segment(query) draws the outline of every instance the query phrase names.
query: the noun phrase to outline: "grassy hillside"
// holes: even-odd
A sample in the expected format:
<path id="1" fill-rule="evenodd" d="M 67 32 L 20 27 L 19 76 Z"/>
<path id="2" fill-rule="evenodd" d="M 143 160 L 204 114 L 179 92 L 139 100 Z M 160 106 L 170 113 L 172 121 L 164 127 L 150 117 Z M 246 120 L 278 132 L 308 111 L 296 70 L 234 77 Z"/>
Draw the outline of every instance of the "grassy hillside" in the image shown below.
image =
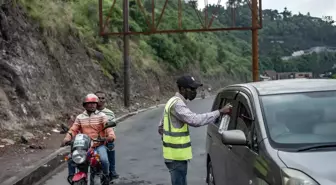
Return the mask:
<path id="1" fill-rule="evenodd" d="M 171 72 L 183 71 L 190 66 L 198 68 L 203 76 L 225 75 L 233 78 L 250 79 L 251 57 L 251 36 L 249 31 L 238 31 L 236 32 L 194 33 L 170 34 L 162 34 L 146 36 L 132 36 L 131 51 L 131 57 L 133 64 L 138 70 L 149 69 L 159 74 L 163 74 L 167 69 Z M 122 37 L 112 36 L 106 41 L 98 35 L 98 1 L 85 0 L 77 1 L 46 0 L 42 1 L 34 0 L 18 0 L 28 11 L 30 16 L 38 22 L 43 33 L 50 38 L 66 39 L 68 34 L 77 35 L 86 46 L 94 61 L 101 65 L 105 75 L 111 78 L 115 74 L 121 74 L 122 66 Z M 294 15 L 286 8 L 282 11 L 268 9 L 263 11 L 263 28 L 259 34 L 260 70 L 273 69 L 280 71 L 292 70 L 301 71 L 307 69 L 280 61 L 281 56 L 289 55 L 296 50 L 322 45 L 329 46 L 336 46 L 336 30 L 331 17 L 321 18 L 311 17 L 309 13 Z M 172 29 L 178 27 L 177 17 L 177 1 L 169 1 L 168 5 L 160 25 L 159 29 Z M 136 5 L 130 7 L 130 30 L 135 31 L 145 31 L 148 27 L 140 8 Z M 236 26 L 250 26 L 250 10 L 246 1 L 241 1 L 236 11 Z M 191 5 L 183 4 L 184 12 L 182 21 L 185 28 L 197 28 L 200 23 Z M 118 1 L 109 24 L 112 31 L 122 31 L 122 1 Z M 231 25 L 231 9 L 221 7 L 219 17 L 214 23 L 215 27 Z M 151 11 L 151 1 L 146 0 L 142 3 L 149 15 Z M 112 1 L 104 0 L 104 13 L 106 16 Z M 49 38 L 50 49 L 56 48 L 57 44 Z M 165 1 L 157 1 L 156 7 L 162 7 Z M 156 8 L 156 18 L 158 18 L 162 9 Z M 97 52 L 103 55 L 97 58 Z"/>
<path id="2" fill-rule="evenodd" d="M 243 40 L 234 36 L 234 34 L 226 32 L 219 33 L 199 33 L 167 34 L 144 36 L 132 36 L 131 51 L 132 61 L 138 69 L 149 68 L 160 74 L 167 69 L 171 71 L 180 71 L 189 66 L 199 67 L 203 75 L 210 76 L 224 73 L 233 77 L 239 76 L 245 79 L 246 76 L 250 77 L 251 49 L 249 44 Z M 122 50 L 122 40 L 116 36 L 109 37 L 109 42 L 104 41 L 98 34 L 98 1 L 87 0 L 75 1 L 47 0 L 42 1 L 34 0 L 19 0 L 22 5 L 26 8 L 30 16 L 39 23 L 42 31 L 47 37 L 56 37 L 62 39 L 66 39 L 68 34 L 76 34 L 86 46 L 89 52 L 99 51 L 104 55 L 103 60 L 92 58 L 100 63 L 104 70 L 106 75 L 112 77 L 112 74 L 121 72 Z M 170 1 L 160 24 L 160 29 L 172 29 L 178 27 L 177 18 L 177 2 Z M 143 16 L 138 6 L 131 6 L 130 11 L 130 29 L 136 31 L 144 30 L 148 27 Z M 184 4 L 185 12 L 183 16 L 183 25 L 192 28 L 196 28 L 199 24 L 196 14 L 191 6 Z M 110 30 L 122 30 L 122 10 L 121 1 L 118 1 L 119 5 L 116 5 L 110 24 Z M 108 0 L 104 0 L 104 13 L 107 14 L 112 2 Z M 150 11 L 149 1 L 143 1 L 146 9 Z M 50 40 L 49 44 L 51 49 L 57 45 Z M 162 7 L 163 2 L 157 1 L 157 7 Z M 159 17 L 160 9 L 156 9 L 156 17 Z M 213 24 L 220 24 L 218 21 Z"/>

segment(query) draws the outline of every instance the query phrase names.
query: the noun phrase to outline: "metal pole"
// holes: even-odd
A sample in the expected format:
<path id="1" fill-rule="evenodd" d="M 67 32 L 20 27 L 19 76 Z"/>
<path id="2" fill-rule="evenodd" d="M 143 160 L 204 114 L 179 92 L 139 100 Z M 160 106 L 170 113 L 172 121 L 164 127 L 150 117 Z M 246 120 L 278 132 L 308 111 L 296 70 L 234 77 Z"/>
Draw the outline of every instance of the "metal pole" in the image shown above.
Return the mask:
<path id="1" fill-rule="evenodd" d="M 258 57 L 258 3 L 257 1 L 259 0 L 252 0 L 252 62 L 253 80 L 254 82 L 259 81 L 259 74 Z"/>
<path id="2" fill-rule="evenodd" d="M 124 32 L 123 39 L 124 47 L 123 51 L 124 65 L 124 103 L 125 107 L 129 107 L 130 105 L 130 67 L 129 48 L 129 21 L 128 23 L 129 17 L 129 0 L 124 0 L 123 7 L 123 28 Z"/>
<path id="3" fill-rule="evenodd" d="M 98 34 L 102 36 L 102 33 L 106 30 L 103 30 L 103 21 L 102 6 L 103 6 L 102 3 L 103 3 L 102 0 L 99 0 L 99 22 L 100 32 L 99 30 L 100 33 Z"/>

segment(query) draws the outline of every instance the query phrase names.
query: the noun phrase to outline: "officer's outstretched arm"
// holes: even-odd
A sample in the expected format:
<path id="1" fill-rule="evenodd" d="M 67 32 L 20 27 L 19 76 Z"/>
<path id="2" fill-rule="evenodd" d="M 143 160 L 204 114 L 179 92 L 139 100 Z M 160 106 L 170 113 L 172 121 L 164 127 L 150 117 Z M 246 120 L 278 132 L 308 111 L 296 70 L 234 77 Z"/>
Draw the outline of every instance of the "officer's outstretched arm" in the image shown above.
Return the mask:
<path id="1" fill-rule="evenodd" d="M 171 112 L 173 115 L 181 121 L 193 127 L 198 127 L 206 125 L 210 123 L 212 123 L 220 116 L 220 112 L 217 110 L 212 112 L 200 114 L 195 113 L 190 110 L 183 101 L 177 101 L 173 106 Z"/>

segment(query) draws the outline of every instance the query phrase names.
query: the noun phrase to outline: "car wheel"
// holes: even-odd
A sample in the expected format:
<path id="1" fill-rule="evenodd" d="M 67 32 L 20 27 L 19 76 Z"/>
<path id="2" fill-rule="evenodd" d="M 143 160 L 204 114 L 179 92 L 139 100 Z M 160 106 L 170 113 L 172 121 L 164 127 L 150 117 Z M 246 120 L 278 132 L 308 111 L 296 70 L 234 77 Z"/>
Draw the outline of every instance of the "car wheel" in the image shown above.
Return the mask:
<path id="1" fill-rule="evenodd" d="M 208 176 L 207 174 L 208 178 L 207 176 L 208 180 L 207 178 L 207 184 L 210 185 L 215 185 L 215 182 L 213 173 L 213 169 L 211 161 L 209 161 L 208 166 Z"/>

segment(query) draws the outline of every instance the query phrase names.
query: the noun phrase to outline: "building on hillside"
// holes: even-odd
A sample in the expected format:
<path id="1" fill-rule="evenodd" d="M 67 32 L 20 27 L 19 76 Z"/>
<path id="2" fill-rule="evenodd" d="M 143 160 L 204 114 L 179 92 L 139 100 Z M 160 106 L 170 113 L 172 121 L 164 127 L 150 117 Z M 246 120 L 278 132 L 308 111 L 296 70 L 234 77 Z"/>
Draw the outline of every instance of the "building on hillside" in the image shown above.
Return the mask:
<path id="1" fill-rule="evenodd" d="M 277 73 L 276 71 L 272 70 L 265 70 L 265 71 L 262 76 L 261 74 L 260 77 L 263 80 L 261 81 L 272 80 L 290 79 L 301 78 L 313 78 L 313 73 L 311 72 L 283 72 Z"/>
<path id="2" fill-rule="evenodd" d="M 286 79 L 294 79 L 295 77 L 295 73 L 293 72 L 283 72 L 281 73 L 277 73 L 277 80 Z"/>
<path id="3" fill-rule="evenodd" d="M 273 70 L 265 70 L 263 74 L 263 76 L 270 77 L 270 80 L 276 80 L 277 78 L 277 72 Z"/>
<path id="4" fill-rule="evenodd" d="M 272 79 L 270 77 L 262 75 L 260 75 L 260 81 L 270 81 Z"/>
<path id="5" fill-rule="evenodd" d="M 295 78 L 313 78 L 313 73 L 311 72 L 296 72 L 295 74 Z"/>
<path id="6" fill-rule="evenodd" d="M 300 56 L 304 54 L 304 51 L 302 50 L 298 50 L 300 51 L 296 51 L 292 53 L 292 56 L 295 57 Z"/>
<path id="7" fill-rule="evenodd" d="M 327 47 L 323 46 L 316 46 L 318 47 L 313 47 L 305 51 L 305 54 L 311 54 L 315 52 L 315 53 L 319 53 L 327 51 Z"/>

